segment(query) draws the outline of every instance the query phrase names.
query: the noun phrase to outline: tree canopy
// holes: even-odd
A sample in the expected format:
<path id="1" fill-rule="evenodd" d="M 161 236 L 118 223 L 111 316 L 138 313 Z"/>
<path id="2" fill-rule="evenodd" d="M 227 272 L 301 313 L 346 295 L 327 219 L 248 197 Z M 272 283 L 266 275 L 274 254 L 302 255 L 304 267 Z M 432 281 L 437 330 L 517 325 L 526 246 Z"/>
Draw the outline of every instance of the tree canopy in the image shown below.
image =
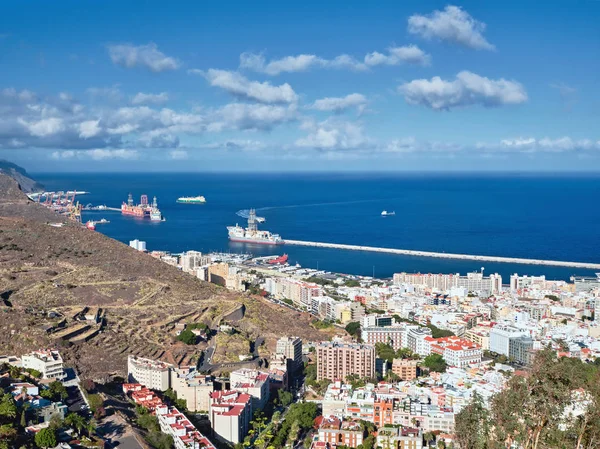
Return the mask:
<path id="1" fill-rule="evenodd" d="M 350 322 L 345 326 L 345 330 L 351 335 L 355 337 L 360 337 L 360 329 L 361 327 L 359 322 Z"/>
<path id="2" fill-rule="evenodd" d="M 196 335 L 189 329 L 184 329 L 179 335 L 177 340 L 181 341 L 187 345 L 194 345 L 196 342 Z"/>
<path id="3" fill-rule="evenodd" d="M 477 449 L 481 448 L 492 449 L 510 447 L 520 447 L 524 449 L 575 448 L 579 449 L 600 447 L 600 371 L 595 364 L 587 364 L 578 359 L 563 357 L 559 359 L 552 349 L 545 349 L 536 353 L 528 375 L 513 375 L 507 384 L 505 389 L 491 398 L 488 411 L 482 408 L 481 398 L 477 397 L 456 416 L 456 435 L 461 447 Z"/>
<path id="4" fill-rule="evenodd" d="M 35 438 L 35 442 L 38 447 L 43 448 L 54 448 L 57 444 L 57 439 L 56 430 L 50 427 L 42 429 L 36 433 Z"/>
<path id="5" fill-rule="evenodd" d="M 426 357 L 422 363 L 422 365 L 430 369 L 430 371 L 439 372 L 446 372 L 447 365 L 443 357 L 439 354 L 431 354 Z"/>

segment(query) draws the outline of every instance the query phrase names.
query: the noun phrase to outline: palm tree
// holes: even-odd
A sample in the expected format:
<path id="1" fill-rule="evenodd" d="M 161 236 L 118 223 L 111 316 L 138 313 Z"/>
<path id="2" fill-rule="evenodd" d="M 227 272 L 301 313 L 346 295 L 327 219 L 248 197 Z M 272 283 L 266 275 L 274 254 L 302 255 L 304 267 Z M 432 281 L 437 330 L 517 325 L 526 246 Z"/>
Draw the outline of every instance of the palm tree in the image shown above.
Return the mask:
<path id="1" fill-rule="evenodd" d="M 90 436 L 90 439 L 96 430 L 96 421 L 92 419 L 90 421 L 86 423 L 85 428 L 88 435 L 89 438 Z"/>
<path id="2" fill-rule="evenodd" d="M 85 419 L 81 415 L 74 413 L 70 413 L 65 419 L 65 424 L 72 428 L 76 430 L 78 435 L 81 435 L 81 430 L 86 427 L 87 424 Z"/>
<path id="3" fill-rule="evenodd" d="M 430 444 L 435 438 L 434 434 L 433 433 L 429 431 L 430 432 L 426 432 L 423 436 L 427 445 L 430 446 Z"/>

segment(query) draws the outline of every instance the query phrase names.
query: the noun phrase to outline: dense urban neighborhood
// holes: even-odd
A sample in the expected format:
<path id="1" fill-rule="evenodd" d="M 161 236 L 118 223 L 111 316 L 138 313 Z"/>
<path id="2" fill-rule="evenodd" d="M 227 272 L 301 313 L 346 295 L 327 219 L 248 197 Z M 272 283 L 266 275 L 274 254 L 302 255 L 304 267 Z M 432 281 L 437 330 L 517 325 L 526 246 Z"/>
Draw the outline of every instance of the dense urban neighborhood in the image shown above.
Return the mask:
<path id="1" fill-rule="evenodd" d="M 0 360 L 3 393 L 1 415 L 4 447 L 111 447 L 168 449 L 246 447 L 264 448 L 385 449 L 528 447 L 595 447 L 600 438 L 598 381 L 600 362 L 600 278 L 575 277 L 569 282 L 548 280 L 543 276 L 511 276 L 506 285 L 498 274 L 395 274 L 391 280 L 339 274 L 268 262 L 276 257 L 253 258 L 249 255 L 189 252 L 176 255 L 153 251 L 144 256 L 158 259 L 196 277 L 252 297 L 312 315 L 311 327 L 335 329 L 330 340 L 306 341 L 294 335 L 282 335 L 271 350 L 260 337 L 236 353 L 237 361 L 222 346 L 231 347 L 245 332 L 238 324 L 240 310 L 227 315 L 217 322 L 181 321 L 171 328 L 172 336 L 189 347 L 197 347 L 197 355 L 180 363 L 128 354 L 126 378 L 115 377 L 105 384 L 79 378 L 73 368 L 65 366 L 58 346 L 23 354 L 6 354 Z M 144 242 L 132 241 L 130 246 L 147 253 Z M 83 319 L 96 320 L 95 311 L 87 311 Z"/>

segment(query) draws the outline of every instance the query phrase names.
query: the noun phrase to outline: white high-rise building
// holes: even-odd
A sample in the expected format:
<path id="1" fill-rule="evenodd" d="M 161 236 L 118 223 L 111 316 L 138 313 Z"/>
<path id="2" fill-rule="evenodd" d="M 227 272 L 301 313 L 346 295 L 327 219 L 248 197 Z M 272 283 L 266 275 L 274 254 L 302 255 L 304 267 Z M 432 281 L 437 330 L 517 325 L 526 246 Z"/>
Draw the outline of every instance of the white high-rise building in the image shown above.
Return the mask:
<path id="1" fill-rule="evenodd" d="M 66 378 L 66 374 L 64 371 L 62 358 L 57 350 L 51 349 L 47 350 L 41 350 L 35 351 L 22 357 L 22 367 L 26 369 L 34 369 L 42 373 L 42 378 L 49 379 L 62 380 Z"/>
<path id="2" fill-rule="evenodd" d="M 128 378 L 129 382 L 139 383 L 151 389 L 162 391 L 167 390 L 170 386 L 170 371 L 172 366 L 166 363 L 154 360 L 137 357 L 133 355 L 129 355 L 128 360 Z"/>
<path id="3" fill-rule="evenodd" d="M 287 359 L 292 361 L 296 367 L 302 365 L 302 340 L 297 337 L 282 337 L 277 341 L 276 352 L 277 356 L 283 356 Z"/>
<path id="4" fill-rule="evenodd" d="M 145 241 L 141 241 L 137 239 L 136 239 L 129 242 L 129 246 L 139 251 L 145 252 L 146 250 L 146 243 Z"/>
<path id="5" fill-rule="evenodd" d="M 502 291 L 502 277 L 497 273 L 484 277 L 483 272 L 475 272 L 462 276 L 459 274 L 418 274 L 396 273 L 393 277 L 393 281 L 395 285 L 400 285 L 404 283 L 415 285 L 424 285 L 428 287 L 444 291 L 448 291 L 453 287 L 462 287 L 467 289 L 467 291 L 472 291 L 488 295 L 496 294 Z"/>
<path id="6" fill-rule="evenodd" d="M 527 332 L 510 325 L 497 325 L 490 330 L 489 339 L 489 350 L 498 354 L 502 354 L 508 357 L 510 354 L 510 339 L 523 336 L 527 336 Z"/>
<path id="7" fill-rule="evenodd" d="M 203 256 L 201 252 L 195 251 L 188 251 L 181 254 L 180 260 L 180 264 L 183 271 L 190 272 L 194 271 L 197 268 L 206 265 L 210 263 L 210 258 L 207 256 Z"/>

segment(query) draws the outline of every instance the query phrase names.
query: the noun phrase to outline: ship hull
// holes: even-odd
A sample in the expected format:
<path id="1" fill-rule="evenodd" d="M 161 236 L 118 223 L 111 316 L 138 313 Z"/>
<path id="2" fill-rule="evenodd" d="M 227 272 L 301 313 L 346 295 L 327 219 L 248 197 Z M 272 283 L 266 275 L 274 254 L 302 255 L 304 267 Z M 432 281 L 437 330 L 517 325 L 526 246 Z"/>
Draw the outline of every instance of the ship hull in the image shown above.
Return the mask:
<path id="1" fill-rule="evenodd" d="M 282 245 L 286 242 L 284 241 L 275 241 L 263 240 L 249 239 L 233 237 L 229 237 L 229 241 L 233 242 L 244 243 L 252 244 L 271 245 L 275 246 L 278 245 Z"/>

